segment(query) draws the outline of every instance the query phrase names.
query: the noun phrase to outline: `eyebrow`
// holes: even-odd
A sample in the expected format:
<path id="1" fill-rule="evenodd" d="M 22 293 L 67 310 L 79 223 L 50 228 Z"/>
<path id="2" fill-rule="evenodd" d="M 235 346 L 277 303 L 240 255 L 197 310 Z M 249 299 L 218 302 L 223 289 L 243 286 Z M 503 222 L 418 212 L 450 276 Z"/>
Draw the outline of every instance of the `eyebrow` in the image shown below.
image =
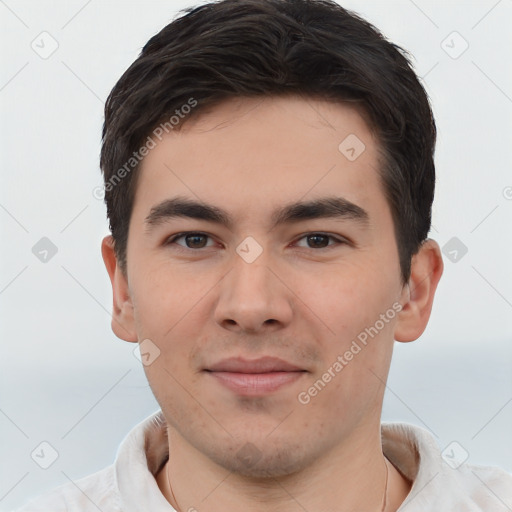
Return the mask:
<path id="1" fill-rule="evenodd" d="M 272 223 L 272 229 L 279 225 L 296 223 L 307 220 L 323 218 L 344 219 L 355 221 L 365 227 L 369 225 L 369 213 L 359 206 L 341 197 L 331 196 L 304 202 L 295 202 L 276 209 L 271 215 Z M 158 225 L 173 218 L 190 218 L 212 222 L 222 225 L 232 230 L 234 225 L 234 218 L 226 211 L 213 205 L 183 197 L 175 197 L 161 202 L 153 207 L 144 222 L 148 234 Z"/>

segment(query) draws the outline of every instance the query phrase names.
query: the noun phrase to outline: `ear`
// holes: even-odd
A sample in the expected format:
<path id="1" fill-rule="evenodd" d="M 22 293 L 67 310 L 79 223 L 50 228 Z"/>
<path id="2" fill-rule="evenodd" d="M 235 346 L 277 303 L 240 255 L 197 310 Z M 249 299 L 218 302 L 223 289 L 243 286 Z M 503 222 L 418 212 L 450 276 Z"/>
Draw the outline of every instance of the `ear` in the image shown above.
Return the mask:
<path id="1" fill-rule="evenodd" d="M 401 342 L 409 342 L 418 339 L 426 328 L 431 312 L 435 292 L 444 268 L 441 252 L 438 243 L 428 238 L 423 243 L 419 251 L 413 256 L 411 264 L 411 275 L 409 280 L 402 290 L 402 298 L 401 302 L 403 307 L 399 314 L 394 333 L 394 340 Z"/>
<path id="2" fill-rule="evenodd" d="M 114 238 L 110 235 L 103 238 L 101 248 L 103 259 L 112 284 L 113 296 L 112 329 L 116 336 L 124 341 L 133 342 L 137 342 L 138 340 L 135 328 L 133 307 L 128 284 L 127 278 L 123 273 L 118 263 L 114 248 Z"/>

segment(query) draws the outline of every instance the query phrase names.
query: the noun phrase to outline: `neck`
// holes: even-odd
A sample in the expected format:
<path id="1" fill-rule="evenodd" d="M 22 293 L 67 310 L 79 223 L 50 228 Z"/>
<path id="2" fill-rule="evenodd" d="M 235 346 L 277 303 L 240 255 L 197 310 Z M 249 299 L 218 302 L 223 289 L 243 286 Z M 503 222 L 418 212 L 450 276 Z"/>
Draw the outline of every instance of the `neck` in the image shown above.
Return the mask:
<path id="1" fill-rule="evenodd" d="M 385 500 L 385 512 L 396 511 L 410 490 L 410 484 L 383 456 L 379 429 L 370 437 L 364 432 L 359 432 L 360 441 L 355 439 L 347 440 L 343 446 L 334 447 L 323 457 L 299 472 L 279 478 L 253 479 L 234 474 L 216 464 L 190 446 L 177 432 L 169 428 L 170 459 L 157 476 L 157 482 L 162 493 L 172 506 L 180 512 L 199 510 L 203 512 L 214 512 L 239 509 L 251 512 L 265 510 L 269 512 L 302 512 L 306 510 L 344 511 L 363 510 L 381 512 Z"/>

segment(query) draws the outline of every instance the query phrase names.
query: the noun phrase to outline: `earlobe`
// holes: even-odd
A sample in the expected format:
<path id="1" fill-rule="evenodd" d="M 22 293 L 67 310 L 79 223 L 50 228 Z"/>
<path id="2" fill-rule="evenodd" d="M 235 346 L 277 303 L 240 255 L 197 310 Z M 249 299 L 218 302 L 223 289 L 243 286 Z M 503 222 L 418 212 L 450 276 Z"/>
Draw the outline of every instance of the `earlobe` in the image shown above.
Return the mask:
<path id="1" fill-rule="evenodd" d="M 102 255 L 104 263 L 111 281 L 113 294 L 112 329 L 115 335 L 124 341 L 133 342 L 137 342 L 138 338 L 136 333 L 133 310 L 133 306 L 128 285 L 127 278 L 123 273 L 118 263 L 114 247 L 114 238 L 110 235 L 103 238 L 101 248 Z"/>
<path id="2" fill-rule="evenodd" d="M 395 326 L 394 337 L 396 341 L 407 342 L 416 340 L 425 330 L 431 313 L 435 292 L 443 271 L 443 264 L 441 252 L 438 243 L 428 238 L 423 243 L 419 251 L 413 256 L 411 264 L 411 275 L 409 281 L 404 287 L 402 293 L 402 302 L 403 308 L 399 315 Z"/>

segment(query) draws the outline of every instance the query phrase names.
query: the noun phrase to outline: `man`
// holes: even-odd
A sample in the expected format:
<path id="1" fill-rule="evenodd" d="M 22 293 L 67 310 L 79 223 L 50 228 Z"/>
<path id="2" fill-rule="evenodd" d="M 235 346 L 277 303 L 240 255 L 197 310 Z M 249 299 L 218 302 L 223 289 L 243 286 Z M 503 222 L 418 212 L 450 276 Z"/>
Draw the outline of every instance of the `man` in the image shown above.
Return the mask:
<path id="1" fill-rule="evenodd" d="M 366 511 L 503 511 L 512 509 L 512 477 L 500 469 L 463 465 L 456 471 L 445 464 L 430 433 L 412 425 L 379 423 L 394 341 L 415 341 L 426 328 L 443 265 L 438 243 L 428 238 L 435 179 L 433 158 L 436 130 L 427 96 L 404 55 L 372 26 L 333 2 L 312 0 L 226 0 L 191 9 L 152 38 L 113 89 L 106 103 L 101 160 L 111 232 L 102 242 L 102 254 L 113 286 L 113 330 L 122 340 L 139 343 L 147 378 L 161 409 L 134 429 L 123 442 L 113 466 L 47 494 L 21 510 L 182 511 Z"/>

